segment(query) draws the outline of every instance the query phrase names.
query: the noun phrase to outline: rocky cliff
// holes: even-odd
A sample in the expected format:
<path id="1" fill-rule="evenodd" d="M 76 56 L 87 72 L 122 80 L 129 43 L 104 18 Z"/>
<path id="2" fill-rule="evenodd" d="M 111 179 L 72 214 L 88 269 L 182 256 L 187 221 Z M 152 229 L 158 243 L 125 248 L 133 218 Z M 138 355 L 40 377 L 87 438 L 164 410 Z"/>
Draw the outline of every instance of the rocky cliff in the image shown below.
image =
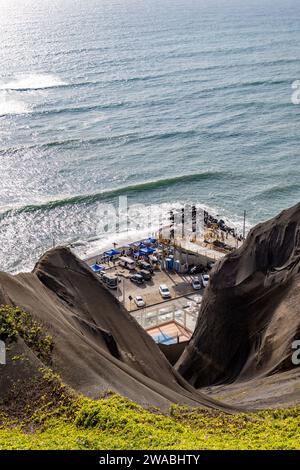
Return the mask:
<path id="1" fill-rule="evenodd" d="M 238 383 L 270 376 L 285 371 L 294 371 L 299 384 L 298 368 L 292 363 L 292 344 L 295 339 L 300 339 L 300 203 L 266 222 L 258 225 L 251 230 L 245 242 L 241 248 L 225 257 L 215 268 L 209 286 L 206 291 L 194 335 L 176 366 L 177 370 L 196 388 L 219 384 Z"/>

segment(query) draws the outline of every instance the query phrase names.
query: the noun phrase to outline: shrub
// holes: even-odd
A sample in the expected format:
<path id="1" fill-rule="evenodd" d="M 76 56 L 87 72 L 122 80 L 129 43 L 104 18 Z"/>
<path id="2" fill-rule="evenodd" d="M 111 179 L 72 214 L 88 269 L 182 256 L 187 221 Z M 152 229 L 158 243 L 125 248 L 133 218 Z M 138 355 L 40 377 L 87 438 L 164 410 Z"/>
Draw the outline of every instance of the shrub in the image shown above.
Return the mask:
<path id="1" fill-rule="evenodd" d="M 35 352 L 40 359 L 47 363 L 51 362 L 51 355 L 53 348 L 53 340 L 51 336 L 44 333 L 42 326 L 38 322 L 33 319 L 29 313 L 24 311 L 18 307 L 2 306 L 0 308 L 0 339 L 10 342 L 16 341 L 18 336 L 22 338 L 27 346 Z"/>

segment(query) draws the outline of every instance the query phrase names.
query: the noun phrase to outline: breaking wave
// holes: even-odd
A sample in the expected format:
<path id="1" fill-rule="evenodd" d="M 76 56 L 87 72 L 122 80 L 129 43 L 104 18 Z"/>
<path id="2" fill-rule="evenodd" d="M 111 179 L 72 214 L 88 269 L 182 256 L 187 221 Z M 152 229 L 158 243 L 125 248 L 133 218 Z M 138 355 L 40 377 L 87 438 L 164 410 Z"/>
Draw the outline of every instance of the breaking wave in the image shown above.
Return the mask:
<path id="1" fill-rule="evenodd" d="M 0 90 L 10 90 L 19 91 L 34 90 L 65 86 L 68 84 L 59 77 L 52 74 L 36 74 L 32 73 L 30 74 L 18 74 L 16 77 L 9 80 L 0 82 Z"/>

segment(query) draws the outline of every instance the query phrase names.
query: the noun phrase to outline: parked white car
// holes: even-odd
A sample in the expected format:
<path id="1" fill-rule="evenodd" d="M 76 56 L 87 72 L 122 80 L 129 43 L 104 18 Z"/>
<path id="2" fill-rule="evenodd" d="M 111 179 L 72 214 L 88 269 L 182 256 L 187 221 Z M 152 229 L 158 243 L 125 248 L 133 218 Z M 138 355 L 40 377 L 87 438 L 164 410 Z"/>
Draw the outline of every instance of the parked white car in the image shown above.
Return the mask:
<path id="1" fill-rule="evenodd" d="M 202 285 L 199 279 L 197 278 L 192 278 L 192 282 L 191 283 L 194 290 L 200 290 L 202 286 Z"/>
<path id="2" fill-rule="evenodd" d="M 171 297 L 171 294 L 169 289 L 166 285 L 162 284 L 164 285 L 160 285 L 159 288 L 160 296 L 161 294 L 162 298 L 166 299 Z"/>
<path id="3" fill-rule="evenodd" d="M 204 288 L 207 287 L 208 283 L 209 283 L 210 277 L 208 274 L 202 274 L 201 277 L 201 281 Z"/>
<path id="4" fill-rule="evenodd" d="M 142 296 L 136 296 L 134 300 L 135 303 L 137 307 L 142 308 L 140 307 L 145 307 L 145 305 L 146 305 L 144 300 Z"/>

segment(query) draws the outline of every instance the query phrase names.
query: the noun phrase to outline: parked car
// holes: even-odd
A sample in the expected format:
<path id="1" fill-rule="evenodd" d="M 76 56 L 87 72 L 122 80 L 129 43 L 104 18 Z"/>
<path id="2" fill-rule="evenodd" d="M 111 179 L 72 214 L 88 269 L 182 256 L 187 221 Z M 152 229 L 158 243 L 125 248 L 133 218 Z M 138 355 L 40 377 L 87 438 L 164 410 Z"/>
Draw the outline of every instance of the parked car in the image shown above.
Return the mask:
<path id="1" fill-rule="evenodd" d="M 102 277 L 99 279 L 101 279 L 103 283 L 108 284 L 109 281 L 111 277 L 108 273 L 104 273 Z"/>
<path id="2" fill-rule="evenodd" d="M 204 274 L 202 275 L 201 276 L 201 281 L 204 288 L 207 287 L 208 283 L 209 283 L 210 277 L 208 274 Z"/>
<path id="3" fill-rule="evenodd" d="M 149 271 L 152 275 L 153 273 L 153 268 L 151 264 L 144 261 L 141 261 L 139 264 L 140 268 L 143 270 Z"/>
<path id="4" fill-rule="evenodd" d="M 203 272 L 203 266 L 201 265 L 196 265 L 198 266 L 193 266 L 189 268 L 189 273 L 193 275 L 194 274 L 199 274 Z"/>
<path id="5" fill-rule="evenodd" d="M 140 307 L 145 307 L 145 305 L 146 305 L 144 300 L 142 296 L 136 296 L 134 299 L 134 301 L 137 307 L 142 308 Z"/>
<path id="6" fill-rule="evenodd" d="M 119 260 L 120 266 L 124 267 L 130 270 L 134 270 L 136 266 L 136 264 L 134 260 L 128 257 L 124 256 L 123 256 L 119 258 Z"/>
<path id="7" fill-rule="evenodd" d="M 144 283 L 144 277 L 143 279 L 142 275 L 138 274 L 134 274 L 130 276 L 130 281 L 136 284 L 140 285 Z"/>
<path id="8" fill-rule="evenodd" d="M 200 290 L 202 286 L 202 285 L 199 279 L 197 278 L 193 278 L 192 281 L 192 283 L 191 283 L 194 290 Z"/>
<path id="9" fill-rule="evenodd" d="M 159 286 L 159 290 L 160 294 L 164 299 L 172 297 L 171 296 L 171 294 L 168 287 L 164 284 Z"/>
<path id="10" fill-rule="evenodd" d="M 119 280 L 118 280 L 117 276 L 113 275 L 105 274 L 104 276 L 103 274 L 102 280 L 107 286 L 108 288 L 112 289 L 116 289 L 118 285 Z"/>
<path id="11" fill-rule="evenodd" d="M 144 270 L 140 270 L 139 273 L 141 276 L 142 274 L 143 279 L 147 281 L 151 280 L 152 278 L 151 272 L 143 269 Z"/>

